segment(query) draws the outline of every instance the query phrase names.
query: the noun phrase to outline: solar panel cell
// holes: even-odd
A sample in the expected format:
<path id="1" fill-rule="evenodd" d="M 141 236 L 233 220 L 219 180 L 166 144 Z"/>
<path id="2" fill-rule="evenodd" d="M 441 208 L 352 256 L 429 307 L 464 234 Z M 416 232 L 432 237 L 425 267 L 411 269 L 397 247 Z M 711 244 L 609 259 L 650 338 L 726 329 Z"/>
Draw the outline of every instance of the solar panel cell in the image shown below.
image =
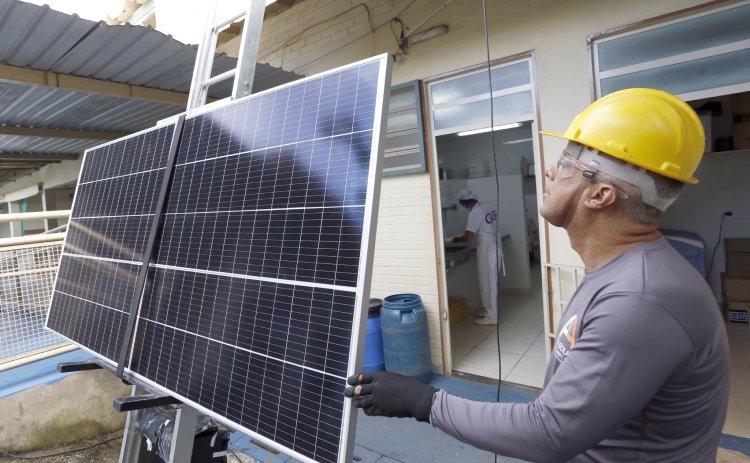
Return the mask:
<path id="1" fill-rule="evenodd" d="M 77 258 L 64 255 L 61 260 L 55 287 L 55 304 L 49 314 L 47 325 L 59 333 L 98 353 L 111 360 L 115 359 L 115 350 L 123 338 L 124 324 L 127 317 L 126 307 L 131 297 L 138 268 L 134 265 L 95 259 Z"/>
<path id="2" fill-rule="evenodd" d="M 66 252 L 72 254 L 137 262 L 143 260 L 143 254 L 146 244 L 147 232 L 153 219 L 152 215 L 80 218 L 70 223 L 68 229 L 68 238 L 66 244 Z"/>

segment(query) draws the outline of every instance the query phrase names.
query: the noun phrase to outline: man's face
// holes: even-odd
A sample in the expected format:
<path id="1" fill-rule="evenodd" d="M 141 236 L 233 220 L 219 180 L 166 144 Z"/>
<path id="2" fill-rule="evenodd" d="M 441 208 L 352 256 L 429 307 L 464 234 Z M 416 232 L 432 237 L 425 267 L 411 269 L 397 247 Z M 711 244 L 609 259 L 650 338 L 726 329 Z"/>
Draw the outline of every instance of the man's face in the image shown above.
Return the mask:
<path id="1" fill-rule="evenodd" d="M 551 224 L 555 226 L 566 228 L 574 216 L 584 179 L 581 172 L 576 166 L 576 160 L 564 153 L 555 165 L 548 166 L 545 170 L 546 181 L 542 204 L 539 211 L 541 216 Z"/>
<path id="2" fill-rule="evenodd" d="M 468 210 L 471 210 L 476 203 L 475 201 L 466 201 L 468 202 L 459 201 L 459 204 Z"/>

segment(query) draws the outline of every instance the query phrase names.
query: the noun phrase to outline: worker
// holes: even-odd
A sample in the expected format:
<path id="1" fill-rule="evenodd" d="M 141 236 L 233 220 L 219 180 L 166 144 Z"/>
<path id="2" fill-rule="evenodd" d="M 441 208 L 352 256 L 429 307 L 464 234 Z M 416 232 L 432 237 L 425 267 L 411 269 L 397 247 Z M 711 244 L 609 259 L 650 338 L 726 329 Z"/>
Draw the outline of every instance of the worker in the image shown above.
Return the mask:
<path id="1" fill-rule="evenodd" d="M 607 95 L 583 110 L 563 134 L 546 134 L 568 140 L 559 160 L 545 169 L 546 185 L 540 215 L 552 225 L 564 228 L 585 267 L 585 276 L 561 315 L 542 391 L 531 403 L 486 403 L 463 399 L 401 375 L 388 372 L 352 375 L 343 394 L 367 414 L 423 420 L 464 442 L 495 453 L 536 462 L 617 462 L 641 461 L 714 463 L 726 412 L 729 389 L 729 355 L 725 328 L 715 297 L 704 279 L 661 235 L 657 226 L 663 213 L 677 197 L 684 184 L 698 183 L 694 175 L 705 147 L 703 127 L 695 112 L 679 98 L 654 89 L 626 89 Z"/>
<path id="2" fill-rule="evenodd" d="M 477 252 L 478 276 L 482 307 L 482 311 L 474 321 L 477 325 L 496 325 L 498 312 L 497 292 L 498 284 L 498 262 L 501 261 L 502 248 L 497 245 L 497 215 L 496 211 L 479 202 L 477 195 L 471 189 L 464 189 L 458 193 L 458 200 L 460 204 L 470 211 L 468 216 L 467 223 L 464 233 L 452 238 L 452 243 L 464 243 L 471 242 L 477 237 Z"/>

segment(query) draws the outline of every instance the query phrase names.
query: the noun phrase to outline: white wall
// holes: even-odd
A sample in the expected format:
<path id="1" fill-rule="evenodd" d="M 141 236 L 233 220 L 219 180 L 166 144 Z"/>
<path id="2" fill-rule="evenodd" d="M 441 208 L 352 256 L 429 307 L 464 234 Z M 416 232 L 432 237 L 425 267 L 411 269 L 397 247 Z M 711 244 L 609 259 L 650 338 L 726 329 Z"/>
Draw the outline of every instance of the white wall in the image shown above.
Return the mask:
<path id="1" fill-rule="evenodd" d="M 82 154 L 79 159 L 63 161 L 58 164 L 50 164 L 28 176 L 0 185 L 0 195 L 4 195 L 36 184 L 43 183 L 44 188 L 52 188 L 57 186 L 76 183 L 79 175 L 82 162 Z"/>

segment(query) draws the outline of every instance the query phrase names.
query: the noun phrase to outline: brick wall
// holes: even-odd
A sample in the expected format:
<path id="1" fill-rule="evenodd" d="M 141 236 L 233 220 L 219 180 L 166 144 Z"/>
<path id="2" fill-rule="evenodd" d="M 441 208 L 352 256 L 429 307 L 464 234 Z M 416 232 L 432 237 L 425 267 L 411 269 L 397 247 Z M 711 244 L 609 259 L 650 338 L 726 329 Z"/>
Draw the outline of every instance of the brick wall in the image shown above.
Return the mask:
<path id="1" fill-rule="evenodd" d="M 374 257 L 371 296 L 379 298 L 398 293 L 414 293 L 420 296 L 427 315 L 433 367 L 438 372 L 442 371 L 442 358 L 440 337 L 439 310 L 434 232 L 430 178 L 427 173 L 383 178 L 381 190 Z"/>
<path id="2" fill-rule="evenodd" d="M 391 18 L 401 11 L 408 3 L 403 1 L 381 0 L 356 1 L 351 0 L 307 0 L 265 20 L 259 53 L 259 61 L 307 75 L 387 51 L 388 47 L 395 50 L 395 42 L 391 39 L 378 45 L 381 40 L 371 33 L 373 28 L 384 25 L 377 30 L 377 37 L 392 37 L 388 24 Z M 358 37 L 362 37 L 353 46 L 349 46 L 324 59 L 325 63 L 308 65 L 311 61 L 337 49 L 343 45 Z"/>

